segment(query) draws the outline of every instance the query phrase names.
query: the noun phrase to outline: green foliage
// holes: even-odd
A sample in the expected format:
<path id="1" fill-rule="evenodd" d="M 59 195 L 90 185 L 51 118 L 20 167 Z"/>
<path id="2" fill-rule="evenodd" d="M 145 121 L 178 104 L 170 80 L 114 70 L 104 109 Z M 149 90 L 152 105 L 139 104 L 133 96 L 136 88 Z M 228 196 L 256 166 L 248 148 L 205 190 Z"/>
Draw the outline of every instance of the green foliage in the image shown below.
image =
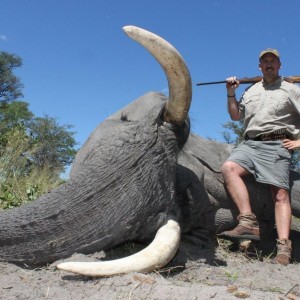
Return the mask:
<path id="1" fill-rule="evenodd" d="M 15 207 L 33 200 L 35 199 L 49 190 L 59 185 L 62 181 L 59 176 L 59 171 L 50 170 L 46 165 L 41 168 L 28 163 L 28 159 L 25 154 L 30 152 L 29 144 L 29 139 L 26 138 L 24 130 L 18 130 L 18 128 L 14 128 L 10 133 L 12 134 L 8 136 L 6 147 L 2 151 L 0 158 L 0 209 L 10 208 Z"/>
<path id="2" fill-rule="evenodd" d="M 28 109 L 29 104 L 25 102 L 19 101 L 15 101 L 9 104 L 5 103 L 0 106 L 0 128 L 1 132 L 10 128 L 12 128 L 18 125 L 22 125 L 27 126 L 30 121 L 31 121 L 33 117 L 33 113 L 29 111 L 29 107 Z"/>
<path id="3" fill-rule="evenodd" d="M 0 209 L 10 208 L 15 207 L 33 200 L 61 183 L 60 174 L 68 164 L 72 162 L 76 153 L 74 147 L 76 143 L 73 137 L 74 132 L 67 131 L 72 127 L 70 125 L 60 126 L 54 119 L 47 116 L 44 118 L 36 117 L 29 111 L 27 103 L 15 101 L 11 103 L 6 104 L 0 108 Z"/>
<path id="4" fill-rule="evenodd" d="M 32 162 L 36 165 L 41 167 L 47 165 L 51 169 L 59 169 L 63 170 L 65 166 L 69 165 L 73 160 L 77 151 L 74 148 L 76 143 L 73 137 L 74 133 L 69 130 L 73 127 L 70 125 L 66 125 L 62 126 L 58 125 L 55 119 L 50 117 L 46 115 L 44 118 L 36 117 L 38 118 L 33 119 L 29 126 L 32 150 L 31 157 Z"/>
<path id="5" fill-rule="evenodd" d="M 21 67 L 22 63 L 21 58 L 16 55 L 12 54 L 2 51 L 0 51 L 0 101 L 5 103 L 10 102 L 22 96 L 22 91 L 23 86 L 20 80 L 12 71 L 16 68 Z"/>
<path id="6" fill-rule="evenodd" d="M 7 184 L 3 184 L 1 185 L 0 194 L 0 208 L 10 208 L 15 207 L 20 205 L 20 200 L 16 196 L 13 190 L 12 186 L 11 186 Z"/>
<path id="7" fill-rule="evenodd" d="M 238 144 L 244 140 L 243 136 L 244 132 L 244 125 L 242 120 L 235 122 L 230 121 L 223 124 L 223 127 L 227 129 L 226 131 L 222 132 L 223 136 L 224 139 L 226 143 L 233 144 L 237 145 Z M 231 132 L 234 134 L 233 138 L 230 132 Z"/>
<path id="8" fill-rule="evenodd" d="M 19 177 L 12 178 L 5 182 L 0 184 L 0 210 L 2 209 L 13 208 L 35 200 L 40 196 L 52 189 L 63 183 L 63 181 L 55 174 L 51 175 L 51 171 L 50 173 L 49 170 L 43 170 L 42 173 L 39 169 L 38 174 L 38 178 L 32 174 L 28 176 L 23 178 Z"/>
<path id="9" fill-rule="evenodd" d="M 74 132 L 70 131 L 72 125 L 59 125 L 54 118 L 47 116 L 43 117 L 36 117 L 29 111 L 27 102 L 14 101 L 0 108 L 0 149 L 1 159 L 13 163 L 14 169 L 16 164 L 20 174 L 28 174 L 34 166 L 43 169 L 46 165 L 49 169 L 62 172 L 74 159 L 76 152 L 75 148 L 76 142 L 74 138 Z M 14 151 L 14 157 L 12 161 L 12 151 Z M 11 170 L 6 167 L 6 171 Z"/>
<path id="10" fill-rule="evenodd" d="M 25 102 L 15 100 L 22 96 L 22 85 L 19 78 L 13 72 L 15 68 L 21 67 L 22 63 L 21 58 L 15 55 L 0 51 L 0 209 L 11 208 L 33 200 L 53 188 L 61 184 L 60 173 L 64 171 L 65 167 L 72 163 L 76 153 L 75 146 L 74 132 L 69 130 L 73 127 L 69 125 L 60 126 L 55 119 L 48 116 L 42 117 L 35 117 L 33 113 L 29 110 L 29 104 Z"/>

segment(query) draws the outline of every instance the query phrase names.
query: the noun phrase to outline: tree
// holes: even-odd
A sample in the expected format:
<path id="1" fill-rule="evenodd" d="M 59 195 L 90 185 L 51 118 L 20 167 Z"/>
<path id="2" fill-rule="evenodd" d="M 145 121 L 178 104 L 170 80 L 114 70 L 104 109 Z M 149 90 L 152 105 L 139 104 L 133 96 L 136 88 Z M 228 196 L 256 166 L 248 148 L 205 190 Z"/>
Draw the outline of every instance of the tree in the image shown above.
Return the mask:
<path id="1" fill-rule="evenodd" d="M 6 52 L 0 51 L 0 209 L 14 207 L 35 199 L 39 196 L 62 183 L 60 175 L 64 168 L 72 162 L 76 154 L 75 145 L 74 132 L 70 131 L 72 125 L 67 125 L 59 126 L 55 119 L 48 116 L 42 117 L 35 117 L 33 113 L 29 110 L 29 104 L 25 102 L 17 101 L 18 98 L 23 96 L 22 91 L 23 86 L 19 78 L 13 73 L 15 69 L 22 66 L 22 61 L 20 57 Z"/>
<path id="2" fill-rule="evenodd" d="M 28 107 L 28 103 L 24 102 L 16 101 L 9 104 L 1 105 L 0 108 L 0 147 L 5 147 L 7 140 L 8 136 L 10 136 L 10 132 L 15 130 L 18 127 L 20 131 L 22 127 L 24 131 L 33 117 L 33 114 L 29 111 Z"/>
<path id="3" fill-rule="evenodd" d="M 45 115 L 43 118 L 39 117 L 33 119 L 29 126 L 30 136 L 32 147 L 31 159 L 34 165 L 42 167 L 47 165 L 50 169 L 60 170 L 63 171 L 65 167 L 71 163 L 75 157 L 76 151 L 74 147 L 76 143 L 73 137 L 74 133 L 69 130 L 74 126 L 68 125 L 59 126 L 55 119 Z"/>
<path id="4" fill-rule="evenodd" d="M 243 137 L 244 129 L 244 125 L 242 120 L 237 121 L 239 122 L 235 122 L 229 121 L 222 125 L 225 128 L 229 130 L 222 132 L 224 140 L 228 143 L 237 145 L 239 143 L 244 139 Z M 232 135 L 230 133 L 230 131 L 232 131 L 234 135 L 232 138 Z"/>
<path id="5" fill-rule="evenodd" d="M 5 103 L 10 102 L 23 96 L 22 91 L 23 86 L 19 78 L 14 74 L 13 75 L 13 70 L 22 66 L 22 59 L 16 55 L 12 54 L 2 51 L 0 51 L 0 102 Z"/>
<path id="6" fill-rule="evenodd" d="M 28 108 L 29 104 L 25 102 L 19 101 L 14 101 L 8 105 L 8 104 L 0 106 L 0 130 L 5 127 L 7 128 L 11 128 L 19 124 L 24 124 L 25 126 L 30 122 L 33 117 L 33 113 Z"/>
<path id="7" fill-rule="evenodd" d="M 14 207 L 35 199 L 42 194 L 48 191 L 61 183 L 60 175 L 64 168 L 72 162 L 76 153 L 75 147 L 74 132 L 70 131 L 72 125 L 58 125 L 55 119 L 48 116 L 43 117 L 35 117 L 32 112 L 28 109 L 28 103 L 24 102 L 15 101 L 6 104 L 0 108 L 0 209 Z"/>
<path id="8" fill-rule="evenodd" d="M 20 101 L 15 101 L 11 103 L 8 103 L 4 106 L 0 107 L 0 152 L 3 156 L 8 157 L 5 153 L 9 153 L 12 151 L 8 148 L 13 144 L 11 138 L 16 135 L 18 136 L 22 136 L 23 144 L 21 156 L 27 159 L 27 167 L 34 166 L 41 168 L 47 166 L 50 170 L 62 172 L 67 165 L 71 164 L 75 156 L 76 152 L 75 148 L 76 142 L 74 138 L 74 132 L 71 131 L 72 125 L 59 125 L 54 118 L 52 118 L 46 115 L 43 117 L 35 117 L 32 112 L 28 109 L 28 103 Z M 24 143 L 25 139 L 27 142 L 25 148 Z M 12 147 L 18 148 L 17 144 Z M 31 170 L 26 170 L 27 174 Z M 15 159 L 16 163 L 19 161 Z"/>

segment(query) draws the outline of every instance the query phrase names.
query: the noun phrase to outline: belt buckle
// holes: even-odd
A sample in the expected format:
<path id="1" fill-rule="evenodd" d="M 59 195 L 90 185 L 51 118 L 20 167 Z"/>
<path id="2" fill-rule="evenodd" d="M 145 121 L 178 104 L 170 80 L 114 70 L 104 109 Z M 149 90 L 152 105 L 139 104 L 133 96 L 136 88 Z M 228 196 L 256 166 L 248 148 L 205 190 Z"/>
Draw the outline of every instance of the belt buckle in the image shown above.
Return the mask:
<path id="1" fill-rule="evenodd" d="M 283 134 L 276 134 L 278 135 L 274 135 L 274 140 L 282 140 L 284 136 Z"/>

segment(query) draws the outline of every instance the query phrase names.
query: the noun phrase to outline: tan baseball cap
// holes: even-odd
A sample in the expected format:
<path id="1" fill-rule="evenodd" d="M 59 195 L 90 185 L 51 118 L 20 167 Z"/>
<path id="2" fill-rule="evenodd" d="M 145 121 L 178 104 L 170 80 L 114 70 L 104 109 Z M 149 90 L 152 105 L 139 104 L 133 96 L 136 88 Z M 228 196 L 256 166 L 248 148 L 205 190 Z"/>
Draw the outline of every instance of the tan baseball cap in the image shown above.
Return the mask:
<path id="1" fill-rule="evenodd" d="M 259 59 L 261 59 L 263 55 L 268 54 L 266 53 L 270 53 L 274 55 L 279 58 L 280 56 L 278 50 L 270 48 L 268 48 L 260 52 Z"/>

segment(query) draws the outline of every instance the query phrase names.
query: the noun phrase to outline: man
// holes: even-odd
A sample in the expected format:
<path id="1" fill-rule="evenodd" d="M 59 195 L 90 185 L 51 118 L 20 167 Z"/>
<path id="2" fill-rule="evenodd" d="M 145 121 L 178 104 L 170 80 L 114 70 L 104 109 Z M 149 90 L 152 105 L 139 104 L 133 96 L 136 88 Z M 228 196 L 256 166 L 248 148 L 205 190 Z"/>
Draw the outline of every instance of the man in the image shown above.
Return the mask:
<path id="1" fill-rule="evenodd" d="M 281 64 L 278 50 L 269 48 L 259 54 L 259 66 L 264 79 L 246 89 L 240 100 L 236 100 L 235 91 L 240 84 L 235 77 L 227 78 L 227 85 L 228 111 L 232 120 L 244 119 L 245 131 L 244 135 L 245 141 L 234 148 L 230 156 L 221 169 L 227 189 L 239 211 L 238 226 L 232 230 L 221 233 L 219 236 L 238 239 L 243 238 L 256 240 L 260 239 L 259 225 L 252 211 L 248 191 L 241 177 L 253 173 L 257 182 L 269 184 L 275 205 L 275 221 L 278 235 L 277 244 L 277 255 L 273 261 L 286 266 L 291 260 L 291 242 L 289 238 L 291 222 L 291 208 L 289 196 L 289 175 L 292 150 L 300 147 L 300 142 L 298 138 L 300 127 L 300 88 L 296 85 L 289 83 L 279 76 L 279 71 Z"/>

